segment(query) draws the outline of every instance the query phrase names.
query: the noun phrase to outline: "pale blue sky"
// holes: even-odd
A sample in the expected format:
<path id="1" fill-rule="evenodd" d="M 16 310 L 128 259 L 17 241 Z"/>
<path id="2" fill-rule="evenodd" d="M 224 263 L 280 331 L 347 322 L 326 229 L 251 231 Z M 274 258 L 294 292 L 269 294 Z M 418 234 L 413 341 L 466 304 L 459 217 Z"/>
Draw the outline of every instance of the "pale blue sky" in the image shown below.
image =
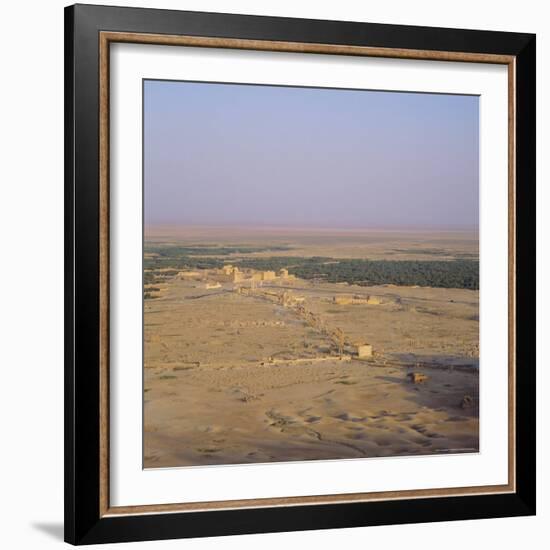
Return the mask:
<path id="1" fill-rule="evenodd" d="M 470 227 L 478 225 L 479 127 L 478 96 L 468 96 L 225 84 L 155 81 L 147 80 L 144 84 L 144 190 L 146 224 L 251 224 L 333 227 L 404 227 L 409 226 Z"/>

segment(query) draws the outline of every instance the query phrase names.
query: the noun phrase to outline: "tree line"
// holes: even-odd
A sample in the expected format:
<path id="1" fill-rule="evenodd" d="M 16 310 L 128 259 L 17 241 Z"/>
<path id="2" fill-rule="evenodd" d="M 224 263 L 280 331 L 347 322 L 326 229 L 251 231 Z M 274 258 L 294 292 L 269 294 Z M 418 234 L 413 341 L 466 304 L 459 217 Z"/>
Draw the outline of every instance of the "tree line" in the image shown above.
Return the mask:
<path id="1" fill-rule="evenodd" d="M 379 260 L 357 259 L 338 259 L 327 257 L 306 257 L 273 256 L 269 257 L 248 257 L 232 258 L 231 263 L 243 269 L 268 270 L 277 271 L 284 268 L 297 277 L 309 280 L 320 280 L 332 283 L 339 283 L 343 282 L 365 286 L 388 284 L 407 286 L 416 286 L 448 288 L 479 289 L 479 261 L 474 259 L 436 260 Z M 223 259 L 190 255 L 182 255 L 179 248 L 174 247 L 173 254 L 168 247 L 163 256 L 145 259 L 143 266 L 147 269 L 172 268 L 166 275 L 173 275 L 179 270 L 190 269 L 219 269 L 226 263 Z M 155 282 L 160 274 L 145 272 L 145 282 Z"/>

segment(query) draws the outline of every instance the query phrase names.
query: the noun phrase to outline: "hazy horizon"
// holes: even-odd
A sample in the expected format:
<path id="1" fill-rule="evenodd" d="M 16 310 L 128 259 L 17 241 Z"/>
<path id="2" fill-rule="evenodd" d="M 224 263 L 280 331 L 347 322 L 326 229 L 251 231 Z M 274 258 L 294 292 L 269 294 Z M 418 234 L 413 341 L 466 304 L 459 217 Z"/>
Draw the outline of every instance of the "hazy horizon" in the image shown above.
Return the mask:
<path id="1" fill-rule="evenodd" d="M 409 230 L 423 232 L 479 232 L 479 225 L 401 225 L 397 224 L 384 226 L 380 225 L 363 226 L 357 225 L 336 225 L 300 224 L 277 223 L 264 224 L 240 222 L 216 223 L 178 223 L 163 222 L 159 223 L 149 223 L 145 224 L 144 228 L 181 227 L 230 228 L 255 229 L 311 230 L 360 231 L 404 231 Z"/>
<path id="2" fill-rule="evenodd" d="M 146 226 L 282 227 L 364 230 L 478 230 L 479 114 L 478 97 L 434 94 L 163 81 L 146 80 L 144 85 L 144 221 Z"/>

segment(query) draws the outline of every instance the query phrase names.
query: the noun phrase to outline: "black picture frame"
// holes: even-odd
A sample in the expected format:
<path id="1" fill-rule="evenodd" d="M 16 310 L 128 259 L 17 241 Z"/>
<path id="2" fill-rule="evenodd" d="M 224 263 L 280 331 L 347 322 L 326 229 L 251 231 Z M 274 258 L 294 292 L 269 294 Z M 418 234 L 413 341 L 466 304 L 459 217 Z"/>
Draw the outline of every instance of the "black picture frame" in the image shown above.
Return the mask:
<path id="1" fill-rule="evenodd" d="M 315 20 L 84 5 L 76 5 L 65 8 L 65 541 L 74 544 L 85 544 L 331 528 L 535 515 L 535 245 L 535 35 L 529 34 Z M 515 204 L 516 277 L 515 300 L 517 373 L 515 382 L 516 490 L 512 493 L 343 503 L 110 516 L 100 515 L 100 406 L 99 345 L 100 334 L 99 147 L 99 31 L 198 36 L 274 41 L 505 55 L 514 57 L 516 75 L 515 98 L 516 119 L 515 132 L 516 185 Z"/>

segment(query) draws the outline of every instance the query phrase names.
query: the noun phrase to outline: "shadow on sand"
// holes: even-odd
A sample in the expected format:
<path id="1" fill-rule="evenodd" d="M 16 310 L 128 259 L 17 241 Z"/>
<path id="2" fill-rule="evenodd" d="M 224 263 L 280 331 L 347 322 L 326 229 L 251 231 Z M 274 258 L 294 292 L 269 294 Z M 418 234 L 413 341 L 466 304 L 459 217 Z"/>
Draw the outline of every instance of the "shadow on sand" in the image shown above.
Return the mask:
<path id="1" fill-rule="evenodd" d="M 425 383 L 413 384 L 405 375 L 412 369 L 403 369 L 403 377 L 384 375 L 375 377 L 382 381 L 394 384 L 399 384 L 402 388 L 406 389 L 408 394 L 406 398 L 417 406 L 435 410 L 446 409 L 449 413 L 454 415 L 459 414 L 466 417 L 479 416 L 479 372 L 475 367 L 465 370 L 423 367 L 417 370 L 427 375 L 428 379 Z M 467 394 L 471 399 L 471 405 L 466 408 L 461 407 L 462 401 Z"/>

